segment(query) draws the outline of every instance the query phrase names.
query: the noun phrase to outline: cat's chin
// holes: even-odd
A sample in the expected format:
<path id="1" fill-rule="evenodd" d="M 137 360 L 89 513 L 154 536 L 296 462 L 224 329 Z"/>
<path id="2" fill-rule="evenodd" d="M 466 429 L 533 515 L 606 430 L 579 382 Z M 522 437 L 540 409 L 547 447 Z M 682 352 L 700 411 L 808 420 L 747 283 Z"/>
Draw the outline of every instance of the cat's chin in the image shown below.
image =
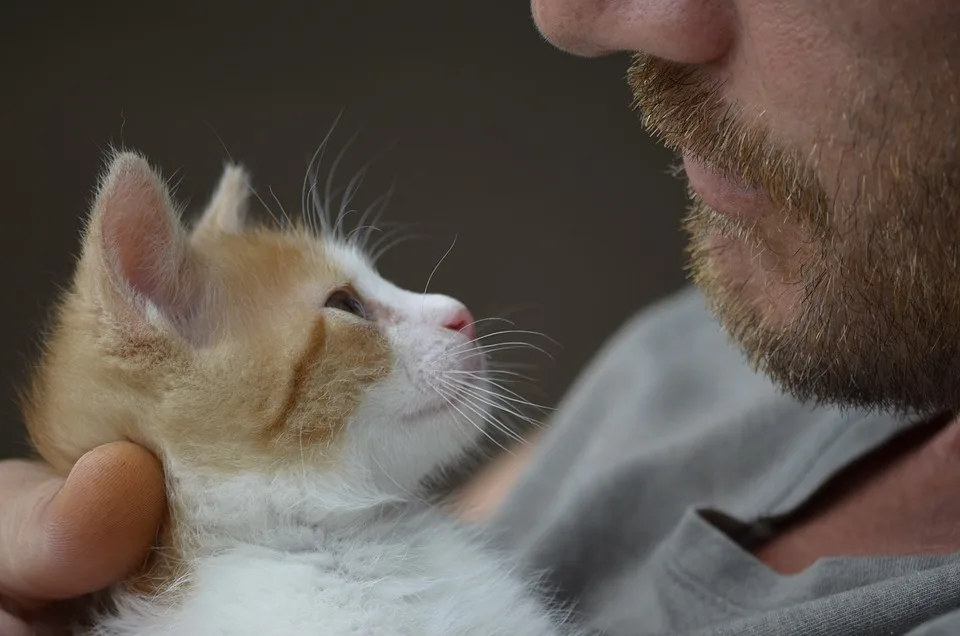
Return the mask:
<path id="1" fill-rule="evenodd" d="M 404 415 L 400 418 L 403 423 L 410 425 L 414 425 L 438 420 L 456 414 L 457 403 L 461 400 L 455 398 L 443 400 L 430 403 L 417 408 L 409 413 Z"/>
<path id="2" fill-rule="evenodd" d="M 415 406 L 400 418 L 403 423 L 411 425 L 441 421 L 451 422 L 464 419 L 468 409 L 475 410 L 476 406 L 470 407 L 465 404 L 467 393 L 471 388 L 459 387 L 454 389 L 447 390 L 443 394 L 437 393 L 434 398 L 421 405 Z"/>

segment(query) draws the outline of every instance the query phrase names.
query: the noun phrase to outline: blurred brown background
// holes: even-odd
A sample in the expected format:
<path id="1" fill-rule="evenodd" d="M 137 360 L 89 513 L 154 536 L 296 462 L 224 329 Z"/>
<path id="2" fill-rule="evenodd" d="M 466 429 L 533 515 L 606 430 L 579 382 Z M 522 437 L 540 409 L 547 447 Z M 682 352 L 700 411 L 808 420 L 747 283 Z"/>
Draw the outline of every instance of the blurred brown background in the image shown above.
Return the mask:
<path id="1" fill-rule="evenodd" d="M 386 219 L 407 224 L 425 238 L 401 245 L 382 261 L 381 271 L 400 285 L 419 290 L 456 235 L 456 245 L 434 276 L 429 289 L 458 296 L 480 317 L 506 314 L 521 328 L 544 331 L 563 347 L 547 346 L 554 359 L 535 357 L 539 400 L 554 405 L 603 341 L 632 313 L 677 288 L 683 282 L 682 188 L 666 173 L 672 158 L 645 136 L 629 108 L 625 56 L 586 61 L 556 51 L 538 36 L 525 1 L 481 2 L 354 0 L 301 2 L 214 1 L 194 3 L 22 2 L 4 9 L 0 38 L 3 91 L 0 112 L 3 205 L 0 258 L 5 275 L 0 366 L 4 388 L 0 456 L 25 452 L 13 388 L 22 380 L 50 303 L 70 273 L 81 221 L 110 143 L 143 150 L 178 185 L 177 196 L 193 212 L 206 200 L 228 153 L 251 169 L 257 189 L 270 208 L 297 209 L 307 161 L 341 112 L 331 143 L 334 152 L 358 135 L 337 172 L 341 185 L 374 158 L 354 206 L 361 208 L 394 185 Z"/>

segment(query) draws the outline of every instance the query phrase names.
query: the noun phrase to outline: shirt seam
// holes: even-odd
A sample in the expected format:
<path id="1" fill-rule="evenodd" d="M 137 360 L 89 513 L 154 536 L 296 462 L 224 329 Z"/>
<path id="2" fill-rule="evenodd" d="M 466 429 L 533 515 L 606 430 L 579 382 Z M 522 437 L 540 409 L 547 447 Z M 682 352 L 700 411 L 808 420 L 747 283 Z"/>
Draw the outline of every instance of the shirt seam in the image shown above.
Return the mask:
<path id="1" fill-rule="evenodd" d="M 836 447 L 846 436 L 850 435 L 863 424 L 863 422 L 869 419 L 866 415 L 844 427 L 838 427 L 838 430 L 825 440 L 823 444 L 819 445 L 818 452 L 811 454 L 801 467 L 791 472 L 791 478 L 786 479 L 786 485 L 777 495 L 770 497 L 768 501 L 760 504 L 757 514 L 770 515 L 779 506 L 798 490 L 804 478 L 809 475 L 818 462 L 820 462 L 826 453 Z M 816 485 L 810 494 L 815 493 L 829 481 L 830 475 L 826 480 Z M 838 466 L 836 470 L 841 470 L 851 462 L 847 461 L 843 466 Z M 786 510 L 783 514 L 790 513 Z M 855 457 L 852 461 L 856 461 Z"/>
<path id="2" fill-rule="evenodd" d="M 719 595 L 703 583 L 700 579 L 671 560 L 665 564 L 667 573 L 671 575 L 679 585 L 688 592 L 693 594 L 699 599 L 721 609 L 735 612 L 737 616 L 743 617 L 752 613 L 756 609 L 741 605 L 724 596 Z"/>

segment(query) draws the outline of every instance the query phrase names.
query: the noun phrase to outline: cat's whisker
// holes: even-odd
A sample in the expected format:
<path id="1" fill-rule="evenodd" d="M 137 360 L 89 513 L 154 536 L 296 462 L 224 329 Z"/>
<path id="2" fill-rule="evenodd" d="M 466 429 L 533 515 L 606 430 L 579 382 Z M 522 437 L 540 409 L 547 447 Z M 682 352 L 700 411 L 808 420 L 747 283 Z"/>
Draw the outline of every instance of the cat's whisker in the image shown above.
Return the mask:
<path id="1" fill-rule="evenodd" d="M 543 354 L 552 360 L 554 357 L 541 347 L 522 341 L 511 341 L 511 342 L 491 344 L 469 350 L 461 351 L 453 351 L 447 352 L 439 358 L 440 362 L 454 356 L 456 356 L 462 360 L 470 359 L 478 356 L 482 356 L 497 352 L 525 349 L 529 350 L 533 350 Z"/>
<path id="2" fill-rule="evenodd" d="M 381 229 L 371 225 L 362 225 L 358 224 L 344 239 L 344 242 L 349 244 L 353 243 L 362 251 L 364 248 L 362 236 L 360 242 L 353 242 L 353 237 L 363 231 L 374 232 L 372 231 L 382 232 Z"/>
<path id="3" fill-rule="evenodd" d="M 504 347 L 513 348 L 521 348 L 538 350 L 546 355 L 550 355 L 544 349 L 535 344 L 524 341 L 505 341 L 503 342 L 493 342 L 477 346 L 452 348 L 444 353 L 442 359 L 475 353 L 490 352 Z"/>
<path id="4" fill-rule="evenodd" d="M 456 244 L 458 235 L 455 235 L 451 244 L 443 255 L 434 267 L 429 276 L 425 285 L 423 294 L 425 297 L 430 284 L 439 267 L 451 252 Z M 421 313 L 422 311 L 422 307 L 425 302 L 425 298 L 423 298 L 421 306 Z"/>
<path id="5" fill-rule="evenodd" d="M 481 407 L 484 404 L 499 411 L 504 411 L 503 407 L 499 405 L 487 403 L 477 397 L 464 392 L 458 387 L 454 387 L 444 384 L 446 388 L 454 392 L 465 406 L 478 415 L 487 423 L 497 430 L 523 443 L 524 441 L 517 433 L 501 422 L 497 420 L 496 416 L 489 410 Z"/>
<path id="6" fill-rule="evenodd" d="M 476 400 L 493 408 L 496 408 L 524 420 L 532 423 L 533 419 L 519 412 L 513 408 L 511 404 L 504 404 L 496 400 L 517 402 L 526 406 L 535 406 L 528 402 L 524 401 L 511 400 L 507 397 L 493 392 L 489 392 L 489 397 L 480 392 L 474 390 L 474 387 L 449 383 L 441 380 L 447 388 L 460 391 Z"/>
<path id="7" fill-rule="evenodd" d="M 466 342 L 453 349 L 466 347 L 489 338 L 501 335 L 514 334 L 537 335 L 544 335 L 538 332 L 527 330 L 518 330 L 511 329 L 507 330 L 502 330 L 485 334 L 472 339 Z"/>
<path id="8" fill-rule="evenodd" d="M 325 220 L 326 214 L 324 205 L 320 198 L 316 188 L 317 182 L 315 175 L 309 175 L 309 203 L 305 200 L 303 201 L 301 214 L 306 220 L 308 225 L 315 236 L 321 234 L 325 226 Z"/>
<path id="9" fill-rule="evenodd" d="M 321 194 L 319 183 L 319 165 L 314 168 L 314 172 L 310 177 L 310 193 L 311 197 L 313 214 L 308 217 L 314 220 L 313 226 L 317 228 L 316 235 L 321 236 L 330 236 L 331 230 L 330 201 Z M 326 150 L 320 156 L 321 162 Z"/>
<path id="10" fill-rule="evenodd" d="M 350 180 L 343 189 L 334 235 L 339 240 L 344 240 L 342 234 L 343 222 L 347 215 L 357 211 L 348 209 L 358 192 L 370 168 L 388 149 L 385 149 L 365 162 Z M 382 202 L 382 207 L 392 193 L 393 187 L 391 186 L 387 193 L 377 198 L 367 209 L 358 221 L 358 225 L 364 224 L 368 212 Z M 351 143 L 355 140 L 357 135 L 353 136 Z M 379 210 L 382 214 L 383 207 Z"/>
<path id="11" fill-rule="evenodd" d="M 513 329 L 509 330 L 504 330 L 498 333 L 507 334 L 522 334 L 534 336 L 542 338 L 561 348 L 563 347 L 559 342 L 544 332 L 530 329 Z"/>
<path id="12" fill-rule="evenodd" d="M 466 382 L 456 379 L 448 380 L 457 386 L 469 387 L 472 390 L 494 395 L 501 399 L 534 408 L 540 411 L 551 411 L 555 410 L 554 408 L 532 402 L 518 393 L 508 388 L 493 380 L 487 379 L 486 383 L 491 385 L 510 395 L 506 395 L 496 392 L 489 388 L 473 383 Z"/>
<path id="13" fill-rule="evenodd" d="M 474 438 L 470 432 L 470 431 L 460 426 L 455 426 L 456 430 L 461 432 L 465 437 L 466 443 L 472 447 L 474 444 Z M 450 413 L 446 413 L 445 419 L 449 420 L 454 424 L 459 424 L 459 419 L 458 414 Z"/>
<path id="14" fill-rule="evenodd" d="M 317 174 L 330 138 L 341 118 L 343 113 L 342 108 L 328 130 L 323 139 L 311 157 L 304 175 L 301 198 L 302 213 L 306 214 L 308 207 L 308 192 L 307 183 L 310 182 L 309 197 L 313 204 L 313 210 L 321 224 L 321 230 L 325 230 L 324 223 L 325 210 L 317 191 Z M 308 218 L 312 218 L 311 214 Z"/>
<path id="15" fill-rule="evenodd" d="M 562 346 L 555 340 L 542 332 L 530 330 L 509 329 L 494 332 L 482 335 L 475 338 L 450 349 L 449 351 L 456 351 L 467 348 L 479 342 L 493 337 L 505 335 L 530 335 L 544 338 L 562 349 Z"/>
<path id="16" fill-rule="evenodd" d="M 444 375 L 440 379 L 448 386 L 465 389 L 475 393 L 487 395 L 495 399 L 502 400 L 541 411 L 552 410 L 551 408 L 533 402 L 524 396 L 485 376 L 476 376 L 465 379 Z"/>
<path id="17" fill-rule="evenodd" d="M 540 420 L 504 408 L 499 405 L 492 405 L 483 399 L 471 396 L 470 400 L 477 402 L 495 410 L 496 414 L 505 417 L 509 417 L 526 423 L 538 429 L 542 428 L 543 424 Z M 499 425 L 501 429 L 513 430 L 502 421 Z"/>
<path id="18" fill-rule="evenodd" d="M 497 362 L 497 366 L 501 369 L 514 370 L 519 369 L 531 371 L 535 371 L 539 368 L 537 365 L 529 362 L 501 360 Z"/>
<path id="19" fill-rule="evenodd" d="M 511 330 L 505 330 L 499 333 L 504 335 L 511 334 L 528 335 L 542 338 L 558 348 L 562 350 L 563 346 L 555 339 L 541 331 L 533 330 L 522 330 L 515 329 Z"/>
<path id="20" fill-rule="evenodd" d="M 381 219 L 384 213 L 390 197 L 388 197 L 381 205 L 379 210 L 368 225 L 369 225 L 371 229 L 364 233 L 361 239 L 361 249 L 369 256 L 371 253 L 371 246 L 370 242 L 375 228 L 380 229 L 381 235 L 385 234 L 382 229 Z M 392 191 L 390 196 L 392 197 Z"/>
<path id="21" fill-rule="evenodd" d="M 395 191 L 395 186 L 391 183 L 391 187 L 383 194 L 378 197 L 365 209 L 358 222 L 358 227 L 364 227 L 369 228 L 360 238 L 358 246 L 360 250 L 366 252 L 371 235 L 375 231 L 379 231 L 379 221 Z M 375 217 L 367 224 L 368 216 L 376 209 Z"/>
<path id="22" fill-rule="evenodd" d="M 552 360 L 553 356 L 543 348 L 528 342 L 520 341 L 508 341 L 510 342 L 498 343 L 484 346 L 483 348 L 477 348 L 476 351 L 483 353 L 489 354 L 494 352 L 518 349 L 524 349 L 536 351 L 546 356 Z"/>
<path id="23" fill-rule="evenodd" d="M 261 203 L 264 209 L 270 217 L 276 227 L 282 229 L 283 227 L 282 221 L 275 214 L 265 203 L 256 191 L 252 190 L 254 195 Z"/>
<path id="24" fill-rule="evenodd" d="M 496 379 L 506 384 L 515 385 L 528 385 L 538 380 L 532 374 L 522 373 L 513 369 L 537 370 L 536 365 L 529 364 L 523 365 L 511 365 L 499 359 L 489 360 L 486 368 L 482 370 L 452 369 L 443 372 L 448 375 L 471 377 L 479 380 Z"/>
<path id="25" fill-rule="evenodd" d="M 524 307 L 519 305 L 513 305 L 496 311 L 496 315 L 507 318 L 511 315 L 515 315 L 523 311 L 524 311 Z"/>
<path id="26" fill-rule="evenodd" d="M 504 322 L 512 326 L 515 326 L 515 323 L 507 319 L 500 317 L 494 316 L 473 320 L 472 326 L 477 328 L 478 332 L 481 331 L 479 325 L 483 324 L 485 327 L 487 323 L 496 321 L 497 322 Z M 488 335 L 486 334 L 479 334 L 482 335 Z"/>
<path id="27" fill-rule="evenodd" d="M 486 431 L 483 427 L 479 425 L 471 418 L 467 415 L 446 395 L 437 387 L 431 384 L 431 387 L 450 407 L 456 411 L 468 422 L 487 438 L 506 452 L 511 452 L 501 444 Z"/>
<path id="28" fill-rule="evenodd" d="M 520 444 L 527 445 L 528 443 L 525 439 L 507 426 L 500 422 L 490 413 L 478 406 L 468 399 L 464 399 L 461 403 L 468 409 L 477 414 L 488 424 L 498 431 L 504 434 Z"/>
<path id="29" fill-rule="evenodd" d="M 507 392 L 517 397 L 523 398 L 505 384 L 516 384 L 519 382 L 508 376 L 505 378 L 497 374 L 497 369 L 480 372 L 451 370 L 443 372 L 443 376 L 449 378 L 450 381 L 481 386 L 491 385 L 497 388 Z"/>
<path id="30" fill-rule="evenodd" d="M 332 187 L 333 181 L 336 171 L 346 152 L 355 141 L 359 132 L 353 134 L 337 155 L 327 175 L 327 179 L 325 185 L 325 197 L 328 207 L 332 203 L 334 196 L 332 192 Z M 337 239 L 335 226 L 334 228 L 327 228 L 330 232 L 328 238 Z"/>
<path id="31" fill-rule="evenodd" d="M 312 231 L 313 236 L 320 236 L 324 234 L 327 223 L 327 214 L 324 202 L 321 199 L 317 189 L 317 179 L 315 175 L 310 177 L 310 206 L 303 209 L 303 215 Z"/>
<path id="32" fill-rule="evenodd" d="M 261 196 L 255 188 L 251 187 L 251 192 L 258 201 L 260 202 L 264 209 L 271 218 L 278 228 L 283 229 L 285 228 L 282 218 L 278 218 L 272 209 Z"/>
<path id="33" fill-rule="evenodd" d="M 493 405 L 487 404 L 482 400 L 472 397 L 467 397 L 460 395 L 461 404 L 473 412 L 481 416 L 484 421 L 494 429 L 511 437 L 518 441 L 523 442 L 523 438 L 519 434 L 497 418 L 495 414 L 502 410 Z M 540 428 L 540 423 L 534 420 L 530 420 L 514 413 L 504 412 L 505 414 L 521 420 L 526 420 L 535 427 Z"/>
<path id="34" fill-rule="evenodd" d="M 325 205 L 322 200 L 317 189 L 317 179 L 313 175 L 310 180 L 310 198 L 311 200 L 310 213 L 304 215 L 310 220 L 311 226 L 315 228 L 314 235 L 327 235 L 328 224 L 328 216 Z"/>
<path id="35" fill-rule="evenodd" d="M 525 446 L 529 446 L 528 440 L 518 431 L 516 426 L 508 424 L 506 420 L 523 419 L 517 418 L 509 413 L 500 411 L 495 414 L 491 412 L 490 416 L 492 425 L 499 431 L 505 434 L 515 441 Z M 540 428 L 540 423 L 532 420 L 528 423 L 535 428 Z"/>
<path id="36" fill-rule="evenodd" d="M 371 245 L 369 246 L 368 251 L 372 253 L 376 253 L 380 246 L 390 239 L 397 237 L 401 232 L 403 228 L 398 226 L 386 231 L 382 232 L 380 237 Z M 374 222 L 377 222 L 375 218 Z"/>
<path id="37" fill-rule="evenodd" d="M 338 241 L 345 243 L 347 242 L 346 237 L 342 235 L 343 229 L 343 224 L 345 219 L 355 212 L 355 210 L 345 210 L 341 208 L 336 221 L 331 235 Z"/>
<path id="38" fill-rule="evenodd" d="M 353 200 L 359 190 L 365 176 L 367 168 L 364 167 L 352 178 L 344 190 L 334 231 L 334 235 L 339 237 L 343 226 L 343 221 L 355 210 L 348 210 L 349 205 Z"/>
<path id="39" fill-rule="evenodd" d="M 377 249 L 370 257 L 371 263 L 375 264 L 388 252 L 404 242 L 421 237 L 420 235 L 411 234 L 409 235 L 403 235 L 388 243 L 384 246 Z"/>
<path id="40" fill-rule="evenodd" d="M 273 199 L 277 204 L 281 211 L 282 216 L 289 221 L 291 217 L 287 213 L 279 199 L 273 190 L 272 186 L 268 186 L 268 190 L 270 194 Z"/>
<path id="41" fill-rule="evenodd" d="M 444 373 L 454 375 L 460 375 L 477 379 L 484 379 L 490 376 L 505 376 L 501 381 L 506 382 L 514 382 L 520 380 L 533 381 L 533 377 L 506 369 L 490 368 L 483 372 L 479 372 L 464 370 L 449 370 Z M 512 380 L 508 378 L 516 378 L 519 380 Z"/>
<path id="42" fill-rule="evenodd" d="M 394 191 L 393 185 L 387 191 L 374 199 L 364 210 L 358 222 L 358 225 L 366 225 L 367 219 L 374 209 L 384 205 L 387 200 L 388 202 Z M 374 220 L 371 225 L 376 225 L 376 220 Z"/>
<path id="43" fill-rule="evenodd" d="M 228 159 L 231 163 L 235 163 L 234 158 L 223 139 L 213 126 L 208 120 L 204 122 L 218 141 L 221 146 L 226 154 Z M 125 123 L 125 119 L 122 125 L 121 123 L 121 141 L 122 137 L 123 126 Z M 121 116 L 122 118 L 122 111 Z"/>
<path id="44" fill-rule="evenodd" d="M 514 372 L 501 370 L 495 368 L 484 371 L 482 375 L 476 379 L 481 379 L 489 383 L 492 383 L 503 390 L 513 392 L 505 385 L 510 385 L 525 384 L 534 381 L 531 377 Z"/>
<path id="45" fill-rule="evenodd" d="M 374 200 L 374 202 L 368 206 L 361 215 L 355 227 L 344 237 L 344 242 L 353 245 L 362 252 L 367 252 L 367 244 L 371 235 L 375 232 L 384 232 L 381 228 L 377 226 L 377 217 L 371 223 L 367 223 L 367 219 L 373 209 L 380 205 L 387 200 L 392 192 L 392 190 Z M 353 239 L 356 236 L 360 236 L 358 240 Z"/>

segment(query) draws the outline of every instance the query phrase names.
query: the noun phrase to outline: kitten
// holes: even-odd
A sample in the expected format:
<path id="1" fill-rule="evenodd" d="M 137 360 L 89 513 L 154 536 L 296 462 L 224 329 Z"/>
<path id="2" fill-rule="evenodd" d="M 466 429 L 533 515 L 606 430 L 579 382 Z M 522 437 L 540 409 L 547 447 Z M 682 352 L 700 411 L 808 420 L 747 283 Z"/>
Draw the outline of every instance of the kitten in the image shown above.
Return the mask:
<path id="1" fill-rule="evenodd" d="M 469 311 L 452 297 L 406 292 L 379 276 L 357 243 L 306 230 L 256 227 L 246 221 L 249 181 L 243 168 L 228 165 L 210 203 L 192 229 L 185 228 L 162 179 L 142 156 L 124 151 L 113 156 L 92 208 L 72 286 L 62 302 L 24 406 L 29 432 L 40 455 L 64 474 L 85 451 L 115 440 L 132 440 L 154 451 L 165 467 L 170 512 L 159 545 L 142 571 L 110 591 L 108 608 L 76 632 L 90 636 L 229 635 L 554 635 L 575 633 L 565 614 L 547 605 L 504 556 L 486 546 L 480 535 L 422 501 L 422 482 L 434 469 L 461 456 L 480 435 L 467 414 L 484 415 L 485 365 Z"/>

